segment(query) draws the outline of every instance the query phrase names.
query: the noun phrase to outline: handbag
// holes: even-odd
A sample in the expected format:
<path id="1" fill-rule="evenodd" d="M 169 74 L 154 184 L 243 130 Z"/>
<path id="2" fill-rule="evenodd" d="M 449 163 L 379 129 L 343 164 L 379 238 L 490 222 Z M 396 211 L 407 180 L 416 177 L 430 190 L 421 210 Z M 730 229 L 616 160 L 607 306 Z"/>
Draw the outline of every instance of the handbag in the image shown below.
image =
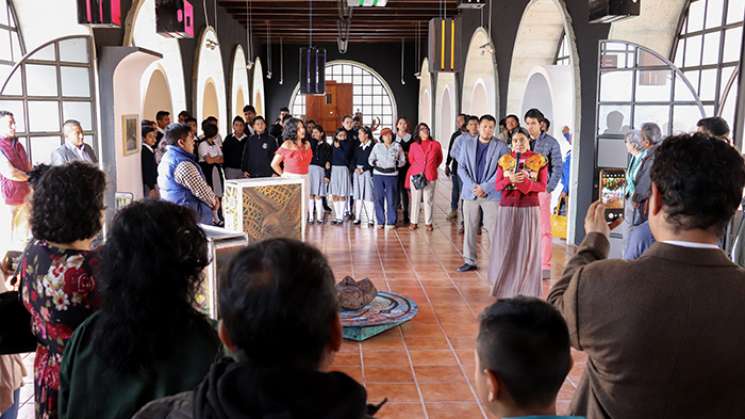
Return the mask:
<path id="1" fill-rule="evenodd" d="M 33 352 L 37 346 L 37 340 L 32 331 L 32 326 L 31 315 L 24 306 L 21 299 L 21 295 L 19 291 L 7 291 L 0 294 L 0 317 L 3 325 L 0 329 L 0 355 L 6 355 Z M 23 288 L 23 282 L 21 278 L 19 289 Z M 15 273 L 18 275 L 18 268 Z"/>

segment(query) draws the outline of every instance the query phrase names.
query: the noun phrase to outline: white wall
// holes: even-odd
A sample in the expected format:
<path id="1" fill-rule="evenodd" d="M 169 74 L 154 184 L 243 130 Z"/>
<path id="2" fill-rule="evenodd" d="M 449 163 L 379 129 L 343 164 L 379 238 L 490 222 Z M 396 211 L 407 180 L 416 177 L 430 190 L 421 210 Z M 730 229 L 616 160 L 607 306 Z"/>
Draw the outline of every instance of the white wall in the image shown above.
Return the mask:
<path id="1" fill-rule="evenodd" d="M 419 91 L 419 105 L 418 109 L 419 121 L 426 123 L 433 129 L 432 124 L 432 79 L 427 58 L 425 58 L 422 63 L 419 82 L 420 82 Z M 411 129 L 415 128 L 416 121 L 409 121 L 412 125 Z"/>
<path id="2" fill-rule="evenodd" d="M 252 89 L 251 102 L 255 108 L 258 115 L 268 118 L 268 113 L 265 107 L 265 97 L 263 68 L 260 57 L 255 57 L 255 63 L 253 68 Z"/>
<path id="3" fill-rule="evenodd" d="M 494 54 L 495 49 L 487 32 L 481 27 L 476 29 L 471 39 L 465 65 L 462 93 L 462 112 L 473 115 L 479 115 L 490 114 L 496 117 L 497 113 L 497 85 L 496 64 Z"/>
<path id="4" fill-rule="evenodd" d="M 246 100 L 249 96 L 250 88 L 249 90 L 248 74 L 246 66 L 246 58 L 242 47 L 238 45 L 234 52 L 232 71 L 231 94 L 231 104 L 232 114 L 228 123 L 232 124 L 232 119 L 237 116 L 243 116 L 243 107 L 246 103 Z"/>
<path id="5" fill-rule="evenodd" d="M 455 119 L 457 112 L 456 100 L 457 90 L 456 73 L 442 73 L 437 73 L 435 89 L 436 93 L 435 112 L 435 118 L 432 136 L 441 142 L 443 149 L 443 155 L 446 155 L 448 150 L 450 137 L 455 130 Z"/>
<path id="6" fill-rule="evenodd" d="M 208 43 L 220 44 L 216 33 L 212 27 L 208 26 L 204 30 L 200 38 L 198 49 L 196 56 L 196 79 L 194 101 L 193 108 L 196 112 L 195 118 L 200 122 L 208 116 L 204 114 L 204 108 L 206 89 L 208 80 L 212 80 L 217 93 L 217 115 L 219 131 L 220 135 L 224 138 L 228 134 L 227 127 L 233 122 L 228 120 L 225 81 L 220 47 L 209 48 Z"/>
<path id="7" fill-rule="evenodd" d="M 92 31 L 86 26 L 77 23 L 77 4 L 75 0 L 14 0 L 13 4 L 15 8 L 26 46 L 26 51 L 30 52 L 44 43 L 63 36 L 74 35 L 91 35 Z"/>
<path id="8" fill-rule="evenodd" d="M 687 2 L 686 0 L 673 0 L 641 1 L 641 16 L 627 19 L 612 24 L 608 39 L 617 40 L 623 40 L 639 44 L 653 50 L 666 57 L 670 56 L 678 30 L 678 24 L 682 13 Z"/>

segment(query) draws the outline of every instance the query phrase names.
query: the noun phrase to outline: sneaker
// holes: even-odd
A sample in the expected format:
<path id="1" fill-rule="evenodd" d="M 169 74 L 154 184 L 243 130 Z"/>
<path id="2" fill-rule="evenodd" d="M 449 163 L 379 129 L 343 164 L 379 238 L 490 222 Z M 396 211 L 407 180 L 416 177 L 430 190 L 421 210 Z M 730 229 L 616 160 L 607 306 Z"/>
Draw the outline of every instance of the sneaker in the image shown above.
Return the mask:
<path id="1" fill-rule="evenodd" d="M 412 231 L 417 229 L 418 227 L 418 225 L 416 224 L 409 224 L 409 230 L 413 230 Z"/>
<path id="2" fill-rule="evenodd" d="M 463 264 L 463 265 L 458 268 L 457 267 L 457 272 L 461 273 L 473 271 L 477 270 L 478 268 L 477 266 L 472 264 L 466 263 Z"/>
<path id="3" fill-rule="evenodd" d="M 453 209 L 455 210 L 452 210 L 448 213 L 447 218 L 448 221 L 452 221 L 456 220 L 458 216 L 458 212 L 457 209 Z"/>
<path id="4" fill-rule="evenodd" d="M 367 224 L 369 225 L 368 226 L 372 228 L 373 227 L 375 227 L 375 223 L 371 222 Z"/>
<path id="5" fill-rule="evenodd" d="M 356 220 L 352 223 L 355 225 L 360 225 L 361 223 L 361 221 L 360 220 Z"/>
<path id="6" fill-rule="evenodd" d="M 397 228 L 396 225 L 386 225 L 385 228 L 387 230 L 395 230 Z M 381 227 L 383 226 L 379 226 L 379 228 Z"/>
<path id="7" fill-rule="evenodd" d="M 425 225 L 426 231 L 430 231 L 429 232 L 433 231 L 433 225 L 429 224 L 430 225 Z"/>
<path id="8" fill-rule="evenodd" d="M 381 230 L 385 227 L 387 227 L 382 225 L 377 225 L 376 229 L 379 230 Z"/>

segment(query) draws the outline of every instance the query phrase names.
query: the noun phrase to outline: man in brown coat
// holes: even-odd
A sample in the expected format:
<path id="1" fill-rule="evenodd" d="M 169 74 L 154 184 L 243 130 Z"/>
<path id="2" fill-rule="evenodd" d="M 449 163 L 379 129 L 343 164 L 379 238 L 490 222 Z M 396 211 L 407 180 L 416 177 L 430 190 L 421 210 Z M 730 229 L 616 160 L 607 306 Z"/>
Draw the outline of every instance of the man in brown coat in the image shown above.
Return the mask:
<path id="1" fill-rule="evenodd" d="M 704 134 L 669 137 L 656 151 L 656 159 L 652 169 L 652 191 L 649 208 L 649 224 L 657 242 L 637 261 L 607 260 L 610 228 L 605 222 L 603 205 L 596 202 L 590 208 L 585 223 L 587 236 L 548 296 L 548 301 L 560 310 L 568 323 L 572 346 L 588 353 L 587 367 L 571 406 L 571 413 L 593 418 L 686 418 L 745 417 L 745 272 L 730 261 L 717 245 L 727 224 L 740 203 L 745 182 L 745 162 L 733 147 Z"/>

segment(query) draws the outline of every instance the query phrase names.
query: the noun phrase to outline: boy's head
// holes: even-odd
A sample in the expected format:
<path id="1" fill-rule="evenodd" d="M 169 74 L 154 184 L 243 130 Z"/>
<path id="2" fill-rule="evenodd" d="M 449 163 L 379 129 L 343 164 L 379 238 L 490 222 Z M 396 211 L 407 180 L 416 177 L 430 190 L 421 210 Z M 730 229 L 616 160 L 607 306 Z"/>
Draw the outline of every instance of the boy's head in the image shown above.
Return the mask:
<path id="1" fill-rule="evenodd" d="M 326 259 L 318 249 L 298 241 L 286 239 L 271 239 L 250 246 L 242 251 L 232 260 L 226 273 L 221 280 L 219 291 L 219 310 L 221 317 L 219 332 L 221 339 L 231 351 L 239 354 L 239 358 L 259 367 L 272 368 L 279 367 L 318 370 L 328 366 L 341 345 L 342 330 L 339 318 L 334 277 Z"/>
<path id="2" fill-rule="evenodd" d="M 518 297 L 513 299 L 502 299 L 484 310 L 480 319 L 480 328 L 477 340 L 476 386 L 480 396 L 493 414 L 500 416 L 511 416 L 518 411 L 520 415 L 553 413 L 557 394 L 572 366 L 568 328 L 560 313 L 546 302 L 534 298 Z"/>

